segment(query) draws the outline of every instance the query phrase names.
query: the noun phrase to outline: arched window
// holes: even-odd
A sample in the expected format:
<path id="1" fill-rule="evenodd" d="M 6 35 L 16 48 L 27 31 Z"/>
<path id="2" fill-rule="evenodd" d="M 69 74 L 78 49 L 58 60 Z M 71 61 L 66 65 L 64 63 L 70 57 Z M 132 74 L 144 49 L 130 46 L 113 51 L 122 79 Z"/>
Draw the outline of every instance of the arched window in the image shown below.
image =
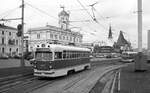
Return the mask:
<path id="1" fill-rule="evenodd" d="M 17 54 L 18 52 L 18 47 L 16 50 Z"/>
<path id="2" fill-rule="evenodd" d="M 9 50 L 11 54 L 11 47 Z"/>
<path id="3" fill-rule="evenodd" d="M 2 51 L 3 54 L 5 52 L 5 48 L 3 46 Z"/>

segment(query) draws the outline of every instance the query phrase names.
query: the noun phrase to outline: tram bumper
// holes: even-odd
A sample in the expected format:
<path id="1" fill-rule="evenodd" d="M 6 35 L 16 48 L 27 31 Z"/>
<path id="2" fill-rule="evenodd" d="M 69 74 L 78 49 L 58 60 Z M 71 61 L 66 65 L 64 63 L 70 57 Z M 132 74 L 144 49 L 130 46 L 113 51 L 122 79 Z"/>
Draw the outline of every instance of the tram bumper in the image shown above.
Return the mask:
<path id="1" fill-rule="evenodd" d="M 56 73 L 52 70 L 48 71 L 44 71 L 40 70 L 42 71 L 36 70 L 34 70 L 34 76 L 43 77 L 55 77 L 52 75 Z"/>

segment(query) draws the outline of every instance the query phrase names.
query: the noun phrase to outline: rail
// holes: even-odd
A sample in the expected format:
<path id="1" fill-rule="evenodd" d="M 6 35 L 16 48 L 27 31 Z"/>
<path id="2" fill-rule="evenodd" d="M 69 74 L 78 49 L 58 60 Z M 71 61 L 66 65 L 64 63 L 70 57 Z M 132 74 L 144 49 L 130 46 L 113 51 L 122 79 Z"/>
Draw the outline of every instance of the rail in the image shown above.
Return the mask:
<path id="1" fill-rule="evenodd" d="M 128 65 L 124 65 L 114 68 L 110 69 L 103 74 L 104 75 L 100 77 L 98 81 L 97 79 L 97 81 L 93 87 L 90 91 L 89 93 L 115 93 L 116 91 L 119 92 L 120 90 L 120 80 L 121 68 L 126 66 Z"/>

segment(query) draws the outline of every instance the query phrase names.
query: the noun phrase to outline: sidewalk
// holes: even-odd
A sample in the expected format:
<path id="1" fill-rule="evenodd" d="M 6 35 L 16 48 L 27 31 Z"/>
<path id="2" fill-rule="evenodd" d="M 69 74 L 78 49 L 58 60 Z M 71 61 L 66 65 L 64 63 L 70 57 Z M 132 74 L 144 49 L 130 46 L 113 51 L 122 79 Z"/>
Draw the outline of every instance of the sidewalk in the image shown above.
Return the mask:
<path id="1" fill-rule="evenodd" d="M 0 69 L 5 68 L 19 67 L 20 67 L 20 59 L 13 59 L 9 58 L 11 59 L 0 59 Z M 31 66 L 29 61 L 25 60 L 25 66 Z"/>
<path id="2" fill-rule="evenodd" d="M 120 92 L 114 92 L 117 93 L 150 93 L 150 67 L 149 65 L 147 71 L 143 72 L 134 72 L 134 64 L 131 64 L 126 67 L 122 68 L 121 75 L 121 82 L 120 80 L 121 84 L 121 88 Z"/>
<path id="3" fill-rule="evenodd" d="M 28 61 L 25 60 L 25 67 L 21 67 L 20 64 L 20 59 L 0 59 L 0 80 L 4 78 L 8 78 L 15 77 L 22 75 L 31 74 L 33 73 L 33 69 Z"/>

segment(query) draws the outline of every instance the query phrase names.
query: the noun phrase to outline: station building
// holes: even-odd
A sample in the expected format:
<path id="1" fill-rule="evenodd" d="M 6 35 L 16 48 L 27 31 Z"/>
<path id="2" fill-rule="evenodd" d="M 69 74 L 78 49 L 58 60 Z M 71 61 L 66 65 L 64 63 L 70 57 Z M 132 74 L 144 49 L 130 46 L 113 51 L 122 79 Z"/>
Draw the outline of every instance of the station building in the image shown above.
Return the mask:
<path id="1" fill-rule="evenodd" d="M 22 52 L 20 51 L 21 49 L 21 38 L 16 35 L 17 31 L 17 29 L 9 26 L 3 25 L 5 24 L 0 24 L 0 55 L 5 54 L 10 55 L 10 56 L 14 54 L 18 54 Z"/>
<path id="2" fill-rule="evenodd" d="M 59 27 L 48 25 L 44 26 L 46 27 L 41 27 L 31 28 L 28 30 L 29 38 L 29 51 L 34 51 L 37 46 L 38 48 L 40 44 L 48 43 L 53 44 L 51 43 L 66 45 L 74 45 L 78 46 L 81 45 L 83 36 L 79 32 L 75 32 L 69 29 L 69 13 L 68 13 L 63 9 L 58 15 L 59 19 L 59 23 L 58 21 Z"/>

